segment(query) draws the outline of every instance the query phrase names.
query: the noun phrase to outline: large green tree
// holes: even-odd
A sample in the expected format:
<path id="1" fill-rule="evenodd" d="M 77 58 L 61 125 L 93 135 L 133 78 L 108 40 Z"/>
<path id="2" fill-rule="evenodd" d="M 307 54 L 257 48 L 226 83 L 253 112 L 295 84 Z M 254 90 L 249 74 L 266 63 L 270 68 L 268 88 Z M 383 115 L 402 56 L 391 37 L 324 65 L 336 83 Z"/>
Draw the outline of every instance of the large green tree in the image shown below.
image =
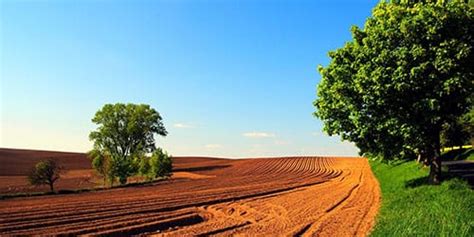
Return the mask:
<path id="1" fill-rule="evenodd" d="M 323 121 L 325 131 L 330 135 L 336 134 L 347 140 L 355 143 L 361 154 L 381 157 L 385 159 L 395 159 L 413 152 L 424 154 L 429 158 L 430 170 L 429 180 L 435 184 L 440 182 L 441 162 L 439 158 L 440 148 L 440 135 L 443 124 L 452 121 L 467 111 L 473 92 L 474 66 L 474 11 L 463 1 L 407 1 L 387 2 L 383 1 L 376 6 L 362 29 L 357 27 L 352 28 L 353 40 L 346 43 L 343 47 L 329 53 L 331 60 L 328 66 L 319 68 L 322 79 L 318 87 L 318 97 L 314 103 L 316 110 L 315 115 Z"/>
<path id="2" fill-rule="evenodd" d="M 166 136 L 167 132 L 162 122 L 162 118 L 159 113 L 148 105 L 142 104 L 128 104 L 119 103 L 115 104 L 106 104 L 97 112 L 91 121 L 98 125 L 96 130 L 91 132 L 89 137 L 94 143 L 94 150 L 90 153 L 92 157 L 94 166 L 102 175 L 107 175 L 111 182 L 117 178 L 121 184 L 127 183 L 127 178 L 138 172 L 140 160 L 147 154 L 153 152 L 156 148 L 154 135 Z"/>

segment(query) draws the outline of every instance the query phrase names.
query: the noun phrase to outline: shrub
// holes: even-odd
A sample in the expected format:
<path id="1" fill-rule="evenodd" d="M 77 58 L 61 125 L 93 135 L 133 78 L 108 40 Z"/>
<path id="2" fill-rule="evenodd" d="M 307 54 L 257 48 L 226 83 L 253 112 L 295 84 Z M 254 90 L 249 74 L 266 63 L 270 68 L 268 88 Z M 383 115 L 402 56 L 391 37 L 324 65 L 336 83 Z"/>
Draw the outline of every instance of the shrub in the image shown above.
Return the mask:
<path id="1" fill-rule="evenodd" d="M 160 148 L 158 148 L 153 152 L 151 157 L 149 159 L 149 173 L 150 177 L 154 178 L 163 177 L 168 177 L 172 175 L 172 158 L 168 153 L 164 151 Z"/>

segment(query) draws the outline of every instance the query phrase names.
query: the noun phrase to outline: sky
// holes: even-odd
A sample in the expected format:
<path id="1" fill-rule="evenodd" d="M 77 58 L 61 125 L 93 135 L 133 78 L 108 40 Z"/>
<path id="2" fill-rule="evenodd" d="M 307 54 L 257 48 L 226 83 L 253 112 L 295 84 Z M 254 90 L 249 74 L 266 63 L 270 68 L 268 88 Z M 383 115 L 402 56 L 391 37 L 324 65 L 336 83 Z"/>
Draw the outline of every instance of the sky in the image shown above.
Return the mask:
<path id="1" fill-rule="evenodd" d="M 0 120 L 0 147 L 83 152 L 93 148 L 87 136 L 97 127 L 90 121 L 97 110 L 107 103 L 146 103 L 159 111 L 169 135 L 165 137 L 156 137 L 158 145 L 176 156 L 191 155 L 202 156 L 237 157 L 293 156 L 308 155 L 356 156 L 358 150 L 352 143 L 340 141 L 339 137 L 328 137 L 322 130 L 322 122 L 313 116 L 317 85 L 321 79 L 316 67 L 329 64 L 328 52 L 342 46 L 351 39 L 350 29 L 353 25 L 362 26 L 378 1 L 361 0 L 357 1 L 328 0 L 316 1 L 284 0 L 241 1 L 207 0 L 126 1 L 86 0 L 71 1 L 63 0 L 40 1 L 4 0 L 0 2 Z"/>

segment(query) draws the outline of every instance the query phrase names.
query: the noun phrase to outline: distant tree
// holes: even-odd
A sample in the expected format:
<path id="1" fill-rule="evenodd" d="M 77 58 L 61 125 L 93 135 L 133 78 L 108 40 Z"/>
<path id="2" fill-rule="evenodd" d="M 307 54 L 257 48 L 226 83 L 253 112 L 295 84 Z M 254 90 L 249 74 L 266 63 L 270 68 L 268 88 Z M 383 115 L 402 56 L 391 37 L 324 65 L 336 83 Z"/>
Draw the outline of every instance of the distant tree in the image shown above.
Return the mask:
<path id="1" fill-rule="evenodd" d="M 27 178 L 30 184 L 35 185 L 49 185 L 51 192 L 54 192 L 54 183 L 59 179 L 62 168 L 57 162 L 56 160 L 52 159 L 48 159 L 43 161 L 38 162 L 31 170 L 28 175 Z"/>
<path id="2" fill-rule="evenodd" d="M 89 137 L 94 143 L 94 149 L 101 154 L 107 154 L 109 157 L 109 170 L 108 175 L 111 181 L 118 177 L 120 184 L 126 184 L 127 178 L 138 172 L 140 158 L 141 159 L 145 154 L 153 152 L 156 148 L 154 134 L 166 136 L 167 133 L 159 113 L 148 105 L 142 104 L 126 104 L 118 103 L 116 104 L 107 104 L 96 113 L 92 121 L 98 125 L 98 128 L 90 133 Z"/>
<path id="3" fill-rule="evenodd" d="M 159 148 L 155 150 L 150 158 L 149 172 L 152 178 L 164 177 L 168 177 L 171 176 L 172 172 L 172 158 L 168 153 L 164 151 L 160 148 Z"/>
<path id="4" fill-rule="evenodd" d="M 324 129 L 329 135 L 338 134 L 345 140 L 354 142 L 362 154 L 380 157 L 387 160 L 400 158 L 411 151 L 416 151 L 428 157 L 430 168 L 429 180 L 433 184 L 439 184 L 441 175 L 440 144 L 441 126 L 467 112 L 473 94 L 474 64 L 474 10 L 463 1 L 448 1 L 408 1 L 380 2 L 374 9 L 371 17 L 367 20 L 363 29 L 352 27 L 353 39 L 343 47 L 329 53 L 331 61 L 328 66 L 319 68 L 322 78 L 318 88 L 318 97 L 314 103 L 317 110 L 314 114 L 324 122 Z"/>

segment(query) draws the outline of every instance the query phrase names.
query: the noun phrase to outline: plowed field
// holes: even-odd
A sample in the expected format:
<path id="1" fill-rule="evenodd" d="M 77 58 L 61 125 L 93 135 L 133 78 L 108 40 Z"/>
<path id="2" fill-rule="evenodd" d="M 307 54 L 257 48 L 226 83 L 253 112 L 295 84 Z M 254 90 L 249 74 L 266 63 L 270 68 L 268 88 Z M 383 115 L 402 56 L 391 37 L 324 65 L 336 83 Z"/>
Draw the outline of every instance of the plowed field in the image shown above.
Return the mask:
<path id="1" fill-rule="evenodd" d="M 122 235 L 141 234 L 174 236 L 207 235 L 293 236 L 298 235 L 338 236 L 366 235 L 370 229 L 379 205 L 379 188 L 366 159 L 359 158 L 333 158 L 309 157 L 244 159 L 236 160 L 183 157 L 176 159 L 176 177 L 150 186 L 119 188 L 110 190 L 75 194 L 9 199 L 0 201 L 0 235 L 28 235 L 32 234 L 47 235 L 55 234 Z"/>

